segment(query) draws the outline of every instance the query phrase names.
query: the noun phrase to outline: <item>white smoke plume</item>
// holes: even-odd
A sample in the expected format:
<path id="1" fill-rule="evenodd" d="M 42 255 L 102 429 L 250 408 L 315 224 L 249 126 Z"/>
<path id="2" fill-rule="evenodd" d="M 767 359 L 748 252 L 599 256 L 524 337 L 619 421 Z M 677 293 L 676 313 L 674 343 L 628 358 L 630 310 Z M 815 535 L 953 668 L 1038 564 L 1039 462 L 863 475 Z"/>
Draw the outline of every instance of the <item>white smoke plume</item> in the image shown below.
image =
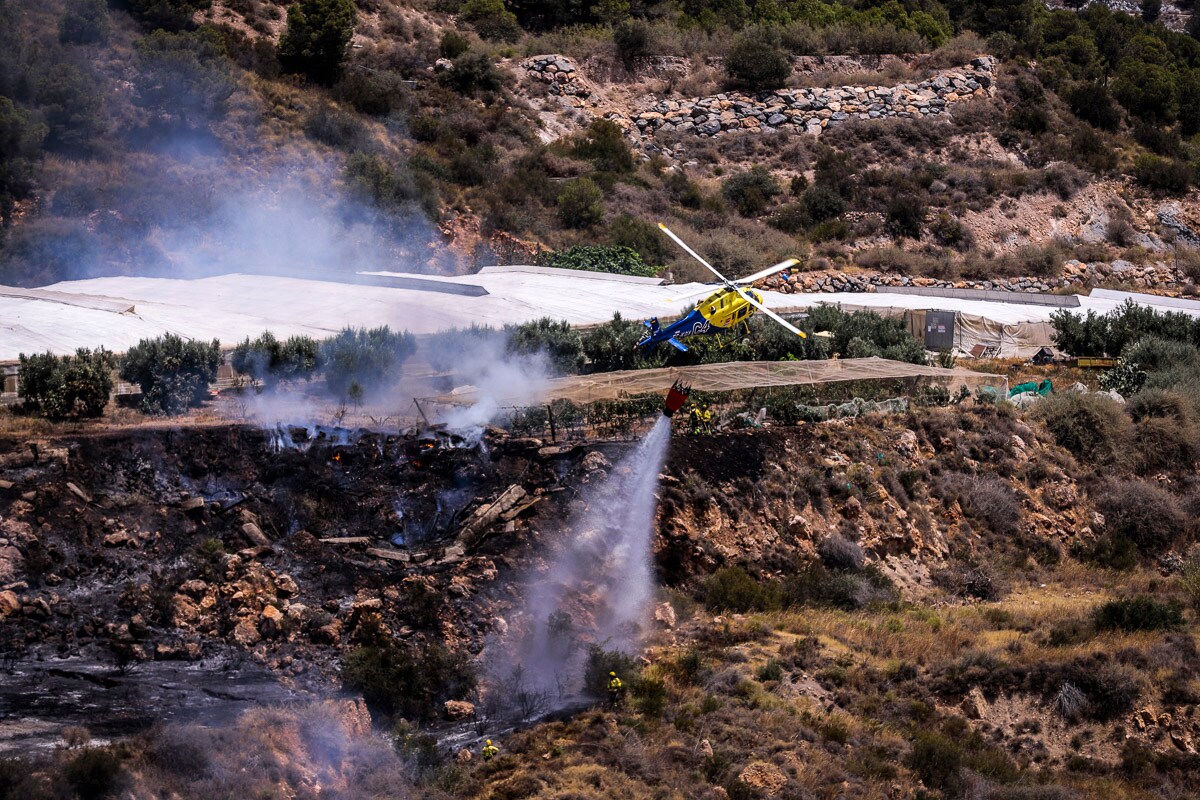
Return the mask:
<path id="1" fill-rule="evenodd" d="M 631 653 L 635 651 L 648 622 L 654 588 L 652 553 L 659 474 L 665 459 L 670 433 L 670 420 L 662 416 L 637 449 L 613 467 L 609 479 L 588 485 L 596 487 L 582 496 L 587 507 L 571 524 L 569 537 L 551 557 L 549 570 L 529 578 L 525 605 L 519 617 L 515 618 L 506 639 L 495 644 L 494 681 L 504 683 L 517 671 L 525 684 L 521 691 L 558 695 L 560 701 L 580 688 L 586 642 Z"/>
<path id="2" fill-rule="evenodd" d="M 452 331 L 429 338 L 423 345 L 423 353 L 430 363 L 453 373 L 455 383 L 469 400 L 468 404 L 448 407 L 441 412 L 437 421 L 444 422 L 450 429 L 469 435 L 478 434 L 484 426 L 492 422 L 508 408 L 534 404 L 541 401 L 552 373 L 549 358 L 542 352 L 527 354 L 510 352 L 508 345 L 508 335 L 503 331 L 478 328 L 462 331 Z"/>

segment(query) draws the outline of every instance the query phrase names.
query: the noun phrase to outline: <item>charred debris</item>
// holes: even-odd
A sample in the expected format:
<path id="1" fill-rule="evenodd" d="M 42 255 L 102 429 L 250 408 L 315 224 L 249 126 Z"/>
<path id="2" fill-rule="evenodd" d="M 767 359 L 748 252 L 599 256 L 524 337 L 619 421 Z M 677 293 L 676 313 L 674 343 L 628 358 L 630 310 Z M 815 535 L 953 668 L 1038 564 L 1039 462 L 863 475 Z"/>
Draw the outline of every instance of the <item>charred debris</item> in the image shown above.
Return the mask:
<path id="1" fill-rule="evenodd" d="M 550 445 L 487 428 L 471 439 L 435 429 L 395 436 L 364 430 L 215 426 L 131 431 L 97 431 L 32 442 L 18 437 L 0 439 L 0 646 L 6 663 L 46 659 L 80 658 L 125 670 L 147 661 L 196 661 L 244 653 L 297 686 L 332 682 L 340 656 L 361 640 L 363 627 L 418 644 L 430 640 L 475 654 L 519 599 L 513 581 L 533 564 L 536 540 L 558 534 L 580 483 L 597 479 L 626 442 Z"/>

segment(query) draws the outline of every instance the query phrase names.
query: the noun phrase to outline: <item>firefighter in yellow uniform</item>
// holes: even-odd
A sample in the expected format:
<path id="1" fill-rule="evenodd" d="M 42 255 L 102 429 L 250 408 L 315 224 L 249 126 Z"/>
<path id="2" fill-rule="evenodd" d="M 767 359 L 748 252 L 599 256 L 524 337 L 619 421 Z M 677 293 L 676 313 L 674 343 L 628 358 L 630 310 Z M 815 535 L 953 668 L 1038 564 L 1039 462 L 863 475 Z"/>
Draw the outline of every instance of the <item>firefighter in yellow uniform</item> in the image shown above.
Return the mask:
<path id="1" fill-rule="evenodd" d="M 485 741 L 485 745 L 481 752 L 482 760 L 485 762 L 491 761 L 499 752 L 499 748 L 492 744 L 492 740 L 489 739 Z"/>
<path id="2" fill-rule="evenodd" d="M 609 673 L 610 679 L 608 682 L 608 688 L 609 702 L 610 706 L 615 708 L 618 705 L 623 688 L 623 683 L 614 671 Z"/>
<path id="3" fill-rule="evenodd" d="M 703 407 L 694 405 L 689 412 L 690 434 L 695 435 L 706 434 L 712 432 L 712 412 L 707 406 Z"/>

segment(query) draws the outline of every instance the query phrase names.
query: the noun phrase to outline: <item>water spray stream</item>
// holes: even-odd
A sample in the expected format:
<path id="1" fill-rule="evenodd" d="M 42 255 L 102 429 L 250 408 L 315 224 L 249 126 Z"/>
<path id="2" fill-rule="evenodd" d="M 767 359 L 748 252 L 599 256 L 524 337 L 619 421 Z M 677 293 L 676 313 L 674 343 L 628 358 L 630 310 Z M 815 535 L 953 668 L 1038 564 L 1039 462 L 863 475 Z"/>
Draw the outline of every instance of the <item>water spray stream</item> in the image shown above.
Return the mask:
<path id="1" fill-rule="evenodd" d="M 666 454 L 671 426 L 669 418 L 661 417 L 636 450 L 613 468 L 610 478 L 585 497 L 586 508 L 572 524 L 570 538 L 552 559 L 549 571 L 531 580 L 524 611 L 510 634 L 510 641 L 501 645 L 506 657 L 499 659 L 502 669 L 520 674 L 525 689 L 561 699 L 580 688 L 584 651 L 579 645 L 584 641 L 633 653 L 649 618 L 653 594 L 652 547 L 659 476 Z"/>

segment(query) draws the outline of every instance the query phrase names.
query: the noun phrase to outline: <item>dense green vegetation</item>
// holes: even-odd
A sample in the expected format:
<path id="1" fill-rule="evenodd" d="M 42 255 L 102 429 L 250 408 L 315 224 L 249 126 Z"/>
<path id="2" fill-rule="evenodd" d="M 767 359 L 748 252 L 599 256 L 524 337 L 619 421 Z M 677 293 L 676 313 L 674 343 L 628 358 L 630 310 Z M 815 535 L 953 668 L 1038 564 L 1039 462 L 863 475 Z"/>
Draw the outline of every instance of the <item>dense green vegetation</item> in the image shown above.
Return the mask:
<path id="1" fill-rule="evenodd" d="M 208 396 L 209 386 L 215 379 L 221 356 L 219 341 L 204 342 L 196 340 L 185 340 L 173 333 L 153 339 L 143 340 L 126 352 L 121 364 L 120 375 L 123 380 L 140 385 L 142 395 L 142 407 L 147 413 L 173 415 L 180 414 L 191 408 L 199 406 Z"/>
<path id="2" fill-rule="evenodd" d="M 415 350 L 415 338 L 407 332 L 393 332 L 386 326 L 370 329 L 345 329 L 336 336 L 322 342 L 319 355 L 328 388 L 335 396 L 360 403 L 368 393 L 383 388 L 398 379 L 400 367 Z"/>
<path id="3" fill-rule="evenodd" d="M 98 417 L 102 415 L 113 388 L 112 374 L 116 367 L 116 360 L 113 354 L 101 348 L 95 351 L 80 348 L 74 356 L 56 356 L 51 353 L 20 356 L 20 377 L 19 392 L 24 408 L 52 419 L 74 419 Z"/>
<path id="4" fill-rule="evenodd" d="M 320 366 L 320 347 L 316 341 L 306 336 L 293 336 L 281 342 L 268 330 L 254 340 L 246 339 L 231 351 L 229 362 L 235 371 L 269 387 L 281 381 L 298 380 L 311 377 Z"/>

